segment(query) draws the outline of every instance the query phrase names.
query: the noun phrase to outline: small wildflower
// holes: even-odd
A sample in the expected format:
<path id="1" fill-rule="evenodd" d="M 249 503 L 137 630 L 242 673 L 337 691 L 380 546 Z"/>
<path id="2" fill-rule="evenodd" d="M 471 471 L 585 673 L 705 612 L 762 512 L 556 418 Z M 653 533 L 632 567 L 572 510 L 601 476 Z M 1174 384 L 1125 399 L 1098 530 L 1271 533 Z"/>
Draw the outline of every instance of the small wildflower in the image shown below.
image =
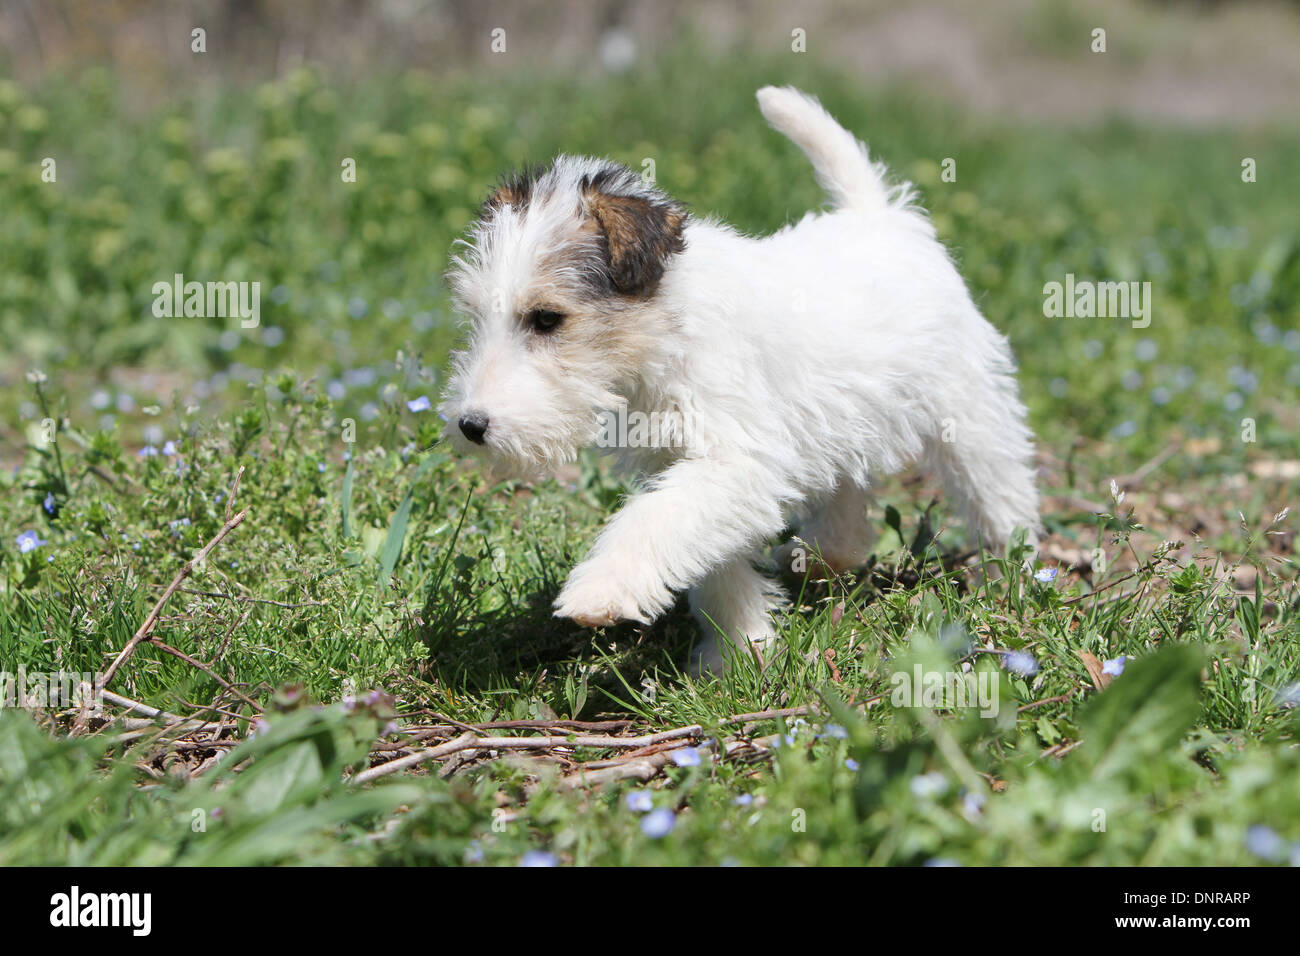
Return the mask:
<path id="1" fill-rule="evenodd" d="M 947 791 L 949 785 L 947 778 L 940 772 L 935 771 L 915 776 L 910 780 L 910 788 L 913 795 L 918 797 L 927 798 L 940 796 Z"/>
<path id="2" fill-rule="evenodd" d="M 1033 656 L 1028 653 L 1020 651 L 1008 651 L 1003 653 L 1003 666 L 1009 671 L 1021 677 L 1029 677 L 1038 673 L 1039 669 L 1038 663 Z"/>
<path id="3" fill-rule="evenodd" d="M 464 854 L 463 859 L 466 864 L 475 864 L 483 862 L 484 858 L 484 852 L 478 840 L 472 840 L 467 846 Z"/>
<path id="4" fill-rule="evenodd" d="M 164 456 L 173 457 L 179 454 L 175 441 L 169 440 L 164 443 L 161 451 Z"/>
<path id="5" fill-rule="evenodd" d="M 16 542 L 21 554 L 27 554 L 49 543 L 48 540 L 41 539 L 35 531 L 27 531 L 20 534 L 16 537 Z"/>
<path id="6" fill-rule="evenodd" d="M 1035 580 L 1043 584 L 1049 584 L 1053 582 L 1058 573 L 1058 569 L 1053 567 L 1039 569 L 1034 575 Z"/>
<path id="7" fill-rule="evenodd" d="M 860 763 L 852 758 L 846 758 L 845 763 L 846 768 L 853 772 L 856 772 L 860 770 Z"/>
<path id="8" fill-rule="evenodd" d="M 52 493 L 48 493 L 43 501 L 43 506 L 49 515 L 54 515 L 56 508 L 56 502 Z"/>
<path id="9" fill-rule="evenodd" d="M 1279 704 L 1286 708 L 1300 707 L 1300 681 L 1297 681 L 1282 689 L 1278 695 Z"/>
<path id="10" fill-rule="evenodd" d="M 1102 669 L 1102 673 L 1110 676 L 1118 676 L 1124 673 L 1127 656 L 1121 656 L 1117 658 L 1104 661 Z"/>
<path id="11" fill-rule="evenodd" d="M 733 801 L 734 805 L 743 807 L 752 805 L 754 799 L 752 794 L 741 794 L 736 796 Z"/>
<path id="12" fill-rule="evenodd" d="M 675 826 L 676 817 L 672 810 L 661 808 L 649 812 L 641 821 L 642 832 L 647 836 L 653 839 L 660 839 L 671 833 Z"/>
<path id="13" fill-rule="evenodd" d="M 847 739 L 849 735 L 846 729 L 842 725 L 832 724 L 828 724 L 822 737 L 832 739 Z"/>
<path id="14" fill-rule="evenodd" d="M 671 759 L 676 766 L 683 767 L 690 767 L 699 766 L 702 761 L 701 755 L 696 748 L 688 746 L 672 751 Z"/>
<path id="15" fill-rule="evenodd" d="M 137 456 L 143 458 L 158 456 L 159 451 L 154 445 L 146 445 L 137 452 Z"/>
<path id="16" fill-rule="evenodd" d="M 410 412 L 416 413 L 430 410 L 432 406 L 430 400 L 427 395 L 423 395 L 407 402 L 407 407 Z"/>
<path id="17" fill-rule="evenodd" d="M 967 792 L 962 799 L 962 811 L 967 820 L 973 822 L 981 815 L 986 799 L 982 794 Z"/>
<path id="18" fill-rule="evenodd" d="M 1255 824 L 1248 828 L 1245 839 L 1247 849 L 1254 855 L 1266 860 L 1278 860 L 1285 854 L 1284 842 L 1277 832 L 1270 827 L 1260 824 Z"/>
<path id="19" fill-rule="evenodd" d="M 638 813 L 647 813 L 654 809 L 652 795 L 646 791 L 633 791 L 625 795 L 625 805 L 630 811 Z"/>
<path id="20" fill-rule="evenodd" d="M 519 863 L 520 867 L 554 867 L 558 866 L 558 860 L 556 856 L 548 852 L 533 850 L 524 854 Z"/>

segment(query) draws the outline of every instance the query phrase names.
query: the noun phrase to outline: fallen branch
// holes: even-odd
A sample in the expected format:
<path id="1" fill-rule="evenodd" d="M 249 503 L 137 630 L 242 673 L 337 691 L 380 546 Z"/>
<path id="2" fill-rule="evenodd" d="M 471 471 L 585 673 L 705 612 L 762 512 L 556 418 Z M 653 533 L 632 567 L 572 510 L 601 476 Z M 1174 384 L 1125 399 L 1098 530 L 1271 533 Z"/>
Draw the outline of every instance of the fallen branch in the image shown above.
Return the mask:
<path id="1" fill-rule="evenodd" d="M 131 658 L 139 644 L 149 638 L 160 616 L 164 605 L 190 575 L 196 565 L 205 561 L 209 553 L 232 531 L 244 520 L 248 510 L 243 510 L 227 520 L 225 524 L 211 540 L 194 557 L 186 562 L 168 586 L 140 627 L 107 669 L 102 680 L 102 685 L 107 686 L 123 664 Z"/>
<path id="2" fill-rule="evenodd" d="M 364 770 L 353 778 L 355 783 L 361 783 L 438 758 L 445 757 L 462 750 L 550 750 L 561 747 L 569 748 L 588 747 L 607 749 L 621 748 L 638 749 L 660 743 L 697 737 L 703 735 L 703 729 L 698 724 L 663 732 L 635 737 L 618 737 L 587 735 L 528 737 L 483 737 L 472 731 L 467 731 L 452 741 Z"/>

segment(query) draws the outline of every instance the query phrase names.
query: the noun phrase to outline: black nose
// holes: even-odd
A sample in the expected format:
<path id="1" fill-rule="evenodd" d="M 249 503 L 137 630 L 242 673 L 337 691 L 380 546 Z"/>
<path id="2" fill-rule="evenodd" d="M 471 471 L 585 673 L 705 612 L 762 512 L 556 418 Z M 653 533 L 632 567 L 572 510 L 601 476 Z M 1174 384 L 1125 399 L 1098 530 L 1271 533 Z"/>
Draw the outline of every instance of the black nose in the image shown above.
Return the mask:
<path id="1" fill-rule="evenodd" d="M 477 444 L 483 444 L 489 425 L 489 419 L 482 412 L 472 412 L 460 417 L 458 424 L 460 429 L 467 439 Z"/>

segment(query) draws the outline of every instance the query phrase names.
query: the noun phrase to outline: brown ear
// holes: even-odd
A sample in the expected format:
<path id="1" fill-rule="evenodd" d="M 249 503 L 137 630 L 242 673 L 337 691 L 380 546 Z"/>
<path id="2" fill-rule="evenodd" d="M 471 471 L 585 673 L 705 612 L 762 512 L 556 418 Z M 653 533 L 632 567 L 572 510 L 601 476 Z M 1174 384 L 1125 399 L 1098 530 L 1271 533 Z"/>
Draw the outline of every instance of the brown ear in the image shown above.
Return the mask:
<path id="1" fill-rule="evenodd" d="M 611 281 L 619 293 L 631 296 L 645 296 L 652 293 L 664 273 L 668 257 L 683 250 L 685 245 L 682 234 L 686 216 L 682 209 L 669 202 L 658 202 L 638 196 L 612 195 L 590 187 L 585 194 L 585 209 L 598 225 L 607 244 Z"/>

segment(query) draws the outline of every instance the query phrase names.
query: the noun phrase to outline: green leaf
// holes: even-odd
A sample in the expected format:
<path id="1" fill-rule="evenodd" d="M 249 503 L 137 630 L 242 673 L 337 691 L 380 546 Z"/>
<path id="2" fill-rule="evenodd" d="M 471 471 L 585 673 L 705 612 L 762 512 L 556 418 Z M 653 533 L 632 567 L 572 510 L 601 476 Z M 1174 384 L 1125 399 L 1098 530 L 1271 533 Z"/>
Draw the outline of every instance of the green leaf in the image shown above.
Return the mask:
<path id="1" fill-rule="evenodd" d="M 380 555 L 381 571 L 381 582 L 387 582 L 395 567 L 402 551 L 413 502 L 413 489 L 404 496 L 391 520 L 387 536 Z M 437 455 L 429 455 L 418 467 L 412 481 L 412 489 L 417 486 L 424 475 L 436 465 L 445 460 L 445 456 Z"/>
<path id="2" fill-rule="evenodd" d="M 902 544 L 906 545 L 901 526 L 901 516 L 897 508 L 891 505 L 886 505 L 884 519 L 887 526 L 894 530 Z"/>
<path id="3" fill-rule="evenodd" d="M 343 537 L 347 539 L 352 536 L 350 515 L 354 474 L 354 461 L 349 457 L 343 484 L 341 506 L 342 530 Z"/>
<path id="4" fill-rule="evenodd" d="M 1081 712 L 1080 719 L 1084 742 L 1079 752 L 1080 759 L 1090 766 L 1092 778 L 1098 779 L 1135 769 L 1174 750 L 1200 715 L 1199 691 L 1202 653 L 1188 645 L 1174 645 L 1163 648 L 1147 658 L 1133 662 L 1107 689 L 1094 697 Z"/>

